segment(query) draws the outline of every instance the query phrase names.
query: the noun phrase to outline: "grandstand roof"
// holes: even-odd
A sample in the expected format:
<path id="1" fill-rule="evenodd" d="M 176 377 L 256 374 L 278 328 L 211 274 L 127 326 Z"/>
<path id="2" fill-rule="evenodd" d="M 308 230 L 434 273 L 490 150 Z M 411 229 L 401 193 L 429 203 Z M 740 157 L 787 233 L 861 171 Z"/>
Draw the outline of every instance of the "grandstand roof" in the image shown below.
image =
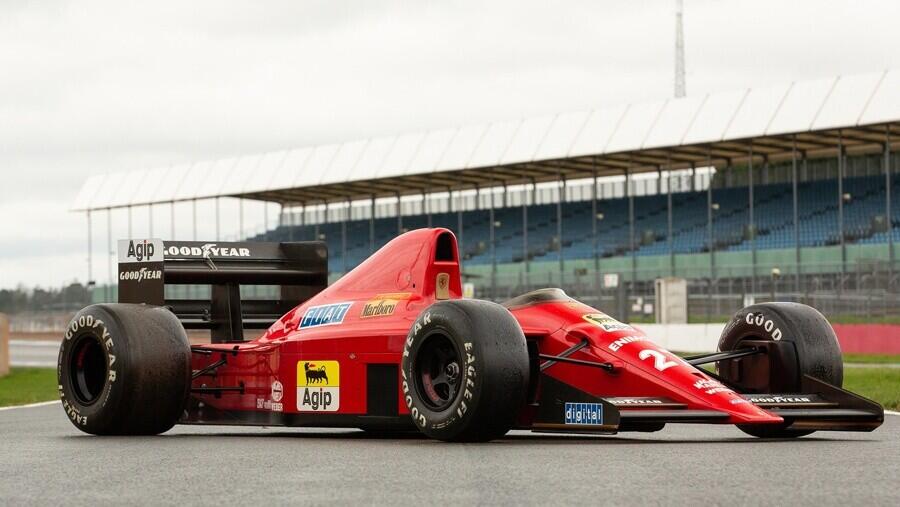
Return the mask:
<path id="1" fill-rule="evenodd" d="M 628 168 L 635 172 L 708 165 L 708 155 L 716 166 L 747 162 L 752 141 L 754 161 L 790 159 L 794 136 L 797 149 L 811 155 L 835 154 L 839 135 L 847 151 L 876 150 L 884 141 L 885 125 L 891 125 L 893 141 L 900 140 L 900 69 L 877 73 L 839 77 L 597 109 L 330 144 L 152 169 L 91 176 L 82 186 L 71 208 L 82 211 L 229 196 L 288 203 L 314 203 L 439 191 L 527 181 L 543 181 L 619 174 Z"/>

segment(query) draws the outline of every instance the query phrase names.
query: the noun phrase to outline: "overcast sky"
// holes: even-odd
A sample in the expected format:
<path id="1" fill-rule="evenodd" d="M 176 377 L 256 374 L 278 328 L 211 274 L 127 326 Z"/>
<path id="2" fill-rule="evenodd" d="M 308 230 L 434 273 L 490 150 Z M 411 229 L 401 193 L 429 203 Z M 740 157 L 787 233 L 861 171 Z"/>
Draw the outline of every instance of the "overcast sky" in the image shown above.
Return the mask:
<path id="1" fill-rule="evenodd" d="M 553 2 L 541 1 L 404 2 L 276 1 L 45 1 L 3 0 L 0 4 L 0 287 L 27 285 L 57 286 L 87 277 L 85 218 L 67 211 L 80 185 L 91 174 L 136 169 L 292 147 L 670 97 L 673 89 L 674 35 L 674 0 Z M 900 1 L 838 1 L 684 0 L 688 95 L 900 67 Z M 95 224 L 95 256 L 106 251 L 106 218 L 100 216 Z M 105 258 L 94 262 L 94 276 L 102 283 L 106 277 Z M 124 216 L 113 215 L 114 235 L 124 237 Z"/>

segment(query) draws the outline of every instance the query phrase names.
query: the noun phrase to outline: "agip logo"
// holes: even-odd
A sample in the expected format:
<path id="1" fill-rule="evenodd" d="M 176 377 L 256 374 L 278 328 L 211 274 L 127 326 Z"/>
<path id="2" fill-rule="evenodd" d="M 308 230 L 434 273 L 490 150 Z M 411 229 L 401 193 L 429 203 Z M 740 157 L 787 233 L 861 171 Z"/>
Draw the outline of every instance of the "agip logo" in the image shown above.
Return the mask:
<path id="1" fill-rule="evenodd" d="M 143 240 L 118 240 L 118 259 L 119 263 L 163 262 L 163 242 L 158 239 L 145 239 Z"/>
<path id="2" fill-rule="evenodd" d="M 340 369 L 338 361 L 320 361 L 304 360 L 297 363 L 297 411 L 302 412 L 335 412 L 339 409 L 340 401 Z"/>

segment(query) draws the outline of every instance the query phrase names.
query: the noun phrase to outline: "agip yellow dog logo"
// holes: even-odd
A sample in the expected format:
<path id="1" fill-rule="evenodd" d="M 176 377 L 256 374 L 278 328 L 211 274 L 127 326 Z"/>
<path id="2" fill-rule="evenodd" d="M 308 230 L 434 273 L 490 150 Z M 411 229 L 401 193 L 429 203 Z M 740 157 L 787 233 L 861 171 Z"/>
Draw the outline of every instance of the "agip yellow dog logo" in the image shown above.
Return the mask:
<path id="1" fill-rule="evenodd" d="M 338 361 L 320 361 L 304 360 L 297 363 L 297 410 L 301 412 L 334 412 L 339 409 L 340 401 L 340 370 Z"/>

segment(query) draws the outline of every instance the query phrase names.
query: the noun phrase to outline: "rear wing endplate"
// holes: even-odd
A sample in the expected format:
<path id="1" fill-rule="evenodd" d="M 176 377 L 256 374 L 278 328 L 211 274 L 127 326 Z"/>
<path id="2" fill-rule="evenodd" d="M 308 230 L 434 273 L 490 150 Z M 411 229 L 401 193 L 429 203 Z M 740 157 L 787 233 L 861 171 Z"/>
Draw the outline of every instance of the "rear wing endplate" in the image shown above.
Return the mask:
<path id="1" fill-rule="evenodd" d="M 289 310 L 321 291 L 327 286 L 327 249 L 324 242 L 221 242 L 165 241 L 158 239 L 142 240 L 119 240 L 118 245 L 118 293 L 120 303 L 142 303 L 170 307 L 186 329 L 209 329 L 212 343 L 243 341 L 243 329 L 266 329 Z M 210 285 L 209 299 L 167 299 L 165 287 L 173 284 Z M 277 299 L 264 300 L 252 299 L 241 301 L 240 285 L 280 285 Z"/>

